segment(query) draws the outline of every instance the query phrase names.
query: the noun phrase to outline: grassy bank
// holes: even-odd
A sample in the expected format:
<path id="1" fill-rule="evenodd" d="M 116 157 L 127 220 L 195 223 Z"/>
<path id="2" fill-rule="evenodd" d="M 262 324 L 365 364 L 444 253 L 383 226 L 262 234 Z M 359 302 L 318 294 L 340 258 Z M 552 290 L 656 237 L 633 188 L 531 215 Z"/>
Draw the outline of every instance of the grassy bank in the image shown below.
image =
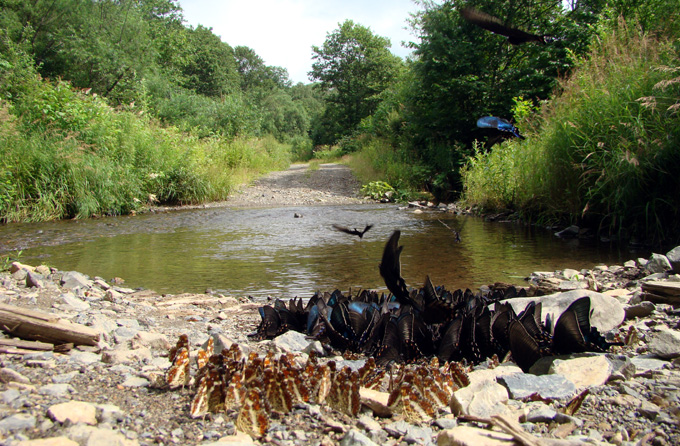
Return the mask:
<path id="1" fill-rule="evenodd" d="M 463 171 L 465 187 L 464 202 L 488 209 L 508 208 L 519 211 L 526 219 L 545 222 L 571 222 L 595 227 L 606 233 L 627 237 L 634 235 L 651 242 L 675 242 L 680 231 L 680 90 L 680 59 L 676 45 L 622 26 L 617 30 L 603 36 L 587 59 L 583 60 L 573 75 L 561 85 L 561 93 L 543 108 L 538 115 L 519 124 L 529 134 L 526 141 L 512 141 L 496 146 L 489 152 L 479 151 Z"/>
<path id="2" fill-rule="evenodd" d="M 230 140 L 218 138 L 199 138 L 172 128 L 161 127 L 156 121 L 145 116 L 144 110 L 131 106 L 123 110 L 114 110 L 96 96 L 72 89 L 64 82 L 35 81 L 32 88 L 20 94 L 12 102 L 0 101 L 0 220 L 7 222 L 43 221 L 55 219 L 126 214 L 152 203 L 167 204 L 186 204 L 225 199 L 233 186 L 269 170 L 285 168 L 289 164 L 290 148 L 271 138 L 238 138 Z"/>
<path id="3" fill-rule="evenodd" d="M 423 185 L 427 184 L 430 171 L 411 156 L 395 148 L 387 139 L 376 136 L 363 135 L 356 140 L 357 151 L 352 153 L 346 162 L 364 186 L 364 192 L 377 198 L 385 191 L 393 189 L 395 193 L 395 199 L 402 200 L 419 199 L 431 195 L 423 191 Z"/>

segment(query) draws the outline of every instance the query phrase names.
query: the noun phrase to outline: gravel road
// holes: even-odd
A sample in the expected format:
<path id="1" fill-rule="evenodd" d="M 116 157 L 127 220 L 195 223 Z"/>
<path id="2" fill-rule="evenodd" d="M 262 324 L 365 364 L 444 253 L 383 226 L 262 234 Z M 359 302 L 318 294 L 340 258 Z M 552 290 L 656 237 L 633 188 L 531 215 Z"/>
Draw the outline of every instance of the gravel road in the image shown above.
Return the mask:
<path id="1" fill-rule="evenodd" d="M 347 166 L 335 163 L 319 164 L 318 169 L 309 164 L 293 164 L 288 170 L 272 172 L 236 192 L 227 200 L 226 204 L 232 206 L 287 206 L 325 204 L 352 204 L 366 202 L 360 196 L 359 190 L 361 185 Z"/>

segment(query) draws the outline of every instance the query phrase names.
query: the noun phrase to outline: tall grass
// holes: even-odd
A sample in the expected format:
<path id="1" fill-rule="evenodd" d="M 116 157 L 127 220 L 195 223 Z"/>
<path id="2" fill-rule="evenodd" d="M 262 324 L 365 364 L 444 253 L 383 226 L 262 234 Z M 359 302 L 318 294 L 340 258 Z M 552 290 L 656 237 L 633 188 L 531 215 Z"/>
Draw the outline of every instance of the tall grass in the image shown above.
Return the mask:
<path id="1" fill-rule="evenodd" d="M 144 110 L 114 110 L 97 97 L 73 90 L 64 82 L 42 82 L 10 103 L 0 102 L 0 221 L 40 221 L 65 218 L 83 218 L 96 215 L 113 215 L 126 214 L 154 203 L 173 204 L 186 204 L 225 199 L 235 184 L 247 181 L 248 177 L 288 166 L 291 148 L 269 137 L 244 139 L 200 138 L 171 127 L 165 128 L 145 116 Z"/>
<path id="2" fill-rule="evenodd" d="M 571 221 L 596 226 L 603 231 L 624 237 L 635 236 L 654 242 L 677 240 L 680 234 L 680 116 L 678 112 L 680 97 L 680 58 L 670 43 L 650 37 L 621 24 L 616 30 L 604 35 L 569 79 L 562 82 L 560 95 L 547 104 L 532 122 L 525 122 L 524 126 L 535 129 L 526 142 L 513 141 L 497 146 L 489 153 L 478 152 L 463 171 L 465 187 L 464 200 L 467 204 L 496 208 L 514 208 L 531 218 L 547 221 Z"/>
<path id="3" fill-rule="evenodd" d="M 406 199 L 418 196 L 431 171 L 416 161 L 410 156 L 395 148 L 388 138 L 364 135 L 357 138 L 358 151 L 352 153 L 347 162 L 359 180 L 364 184 L 375 181 L 382 181 L 387 183 L 395 189 L 400 197 Z"/>

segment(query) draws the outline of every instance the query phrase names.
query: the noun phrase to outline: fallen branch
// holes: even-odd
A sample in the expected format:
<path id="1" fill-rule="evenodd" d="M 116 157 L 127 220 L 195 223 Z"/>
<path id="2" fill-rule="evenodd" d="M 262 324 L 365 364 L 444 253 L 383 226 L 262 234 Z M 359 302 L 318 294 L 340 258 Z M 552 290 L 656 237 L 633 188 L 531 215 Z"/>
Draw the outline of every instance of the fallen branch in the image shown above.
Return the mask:
<path id="1" fill-rule="evenodd" d="M 509 418 L 499 415 L 495 415 L 490 418 L 485 418 L 469 415 L 463 415 L 458 417 L 459 420 L 464 421 L 476 422 L 500 429 L 504 433 L 512 437 L 512 441 L 508 441 L 498 438 L 494 444 L 507 444 L 508 446 L 519 444 L 523 446 L 565 446 L 580 445 L 580 442 L 567 440 L 537 437 L 525 431 L 519 423 Z M 465 435 L 468 441 L 460 443 L 471 444 L 483 444 L 487 429 L 466 428 Z M 449 435 L 455 438 L 457 435 L 453 432 Z"/>
<path id="2" fill-rule="evenodd" d="M 5 304 L 0 304 L 0 330 L 18 338 L 43 342 L 57 345 L 66 344 L 95 346 L 99 339 L 99 333 L 91 328 L 60 319 L 56 316 L 49 314 Z"/>

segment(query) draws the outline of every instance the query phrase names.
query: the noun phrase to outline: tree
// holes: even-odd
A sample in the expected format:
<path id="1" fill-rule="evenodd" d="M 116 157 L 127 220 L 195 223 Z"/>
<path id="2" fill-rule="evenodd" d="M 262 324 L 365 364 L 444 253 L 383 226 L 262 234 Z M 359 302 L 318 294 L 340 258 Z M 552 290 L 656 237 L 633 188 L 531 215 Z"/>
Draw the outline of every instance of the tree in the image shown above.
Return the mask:
<path id="1" fill-rule="evenodd" d="M 317 128 L 329 130 L 318 133 L 314 143 L 333 143 L 343 136 L 351 134 L 361 121 L 375 110 L 380 101 L 379 94 L 388 87 L 395 78 L 403 65 L 400 58 L 391 54 L 389 50 L 390 44 L 389 39 L 374 35 L 370 29 L 347 20 L 336 30 L 328 35 L 322 47 L 313 46 L 313 63 L 309 78 L 320 81 L 319 88 L 329 92 L 328 107 L 324 116 L 338 122 L 317 124 Z"/>
<path id="2" fill-rule="evenodd" d="M 287 69 L 279 67 L 273 67 L 265 65 L 264 61 L 253 49 L 243 46 L 237 46 L 234 50 L 238 70 L 241 80 L 241 89 L 245 92 L 251 91 L 255 89 L 261 89 L 270 90 L 274 88 L 285 88 L 290 86 L 290 82 Z"/>
<path id="3" fill-rule="evenodd" d="M 471 151 L 473 141 L 479 136 L 476 131 L 476 121 L 480 116 L 493 115 L 511 119 L 515 98 L 521 97 L 535 103 L 548 98 L 557 84 L 557 78 L 568 74 L 574 62 L 573 54 L 584 54 L 593 31 L 565 15 L 561 0 L 456 0 L 438 5 L 427 2 L 425 10 L 414 20 L 421 42 L 415 45 L 412 92 L 406 104 L 405 118 L 409 125 L 410 144 L 425 163 L 439 173 L 449 172 L 448 182 L 457 190 L 457 171 Z M 520 45 L 510 45 L 505 37 L 490 32 L 464 20 L 459 11 L 463 7 L 472 7 L 497 17 L 506 25 L 533 33 L 552 37 L 548 44 L 528 43 Z"/>
<path id="4" fill-rule="evenodd" d="M 236 91 L 239 87 L 239 78 L 233 49 L 227 44 L 221 41 L 219 37 L 214 34 L 211 29 L 199 25 L 194 29 L 190 29 L 187 52 L 188 56 L 185 60 L 182 72 L 185 78 L 184 87 L 206 96 L 213 97 L 219 97 Z"/>
<path id="5" fill-rule="evenodd" d="M 68 80 L 76 87 L 91 88 L 94 92 L 111 99 L 113 103 L 129 102 L 135 99 L 135 89 L 141 79 L 153 64 L 153 47 L 147 31 L 148 27 L 136 0 L 103 1 L 69 0 L 37 0 L 33 2 L 10 2 L 2 7 L 4 17 L 13 16 L 15 25 L 10 27 L 12 38 L 33 55 L 42 75 L 49 78 L 60 77 Z"/>

